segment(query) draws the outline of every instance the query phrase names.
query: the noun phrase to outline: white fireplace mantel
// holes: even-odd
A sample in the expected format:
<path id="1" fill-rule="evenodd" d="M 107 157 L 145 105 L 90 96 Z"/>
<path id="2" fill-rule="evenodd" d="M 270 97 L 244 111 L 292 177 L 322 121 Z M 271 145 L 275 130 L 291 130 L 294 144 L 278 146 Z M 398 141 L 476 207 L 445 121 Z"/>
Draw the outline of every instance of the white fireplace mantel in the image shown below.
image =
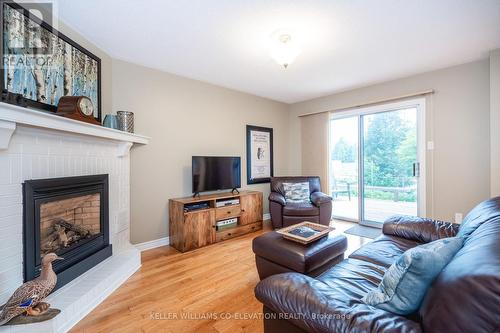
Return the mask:
<path id="1" fill-rule="evenodd" d="M 0 288 L 0 304 L 5 303 L 15 290 L 23 284 L 23 184 L 28 180 L 103 174 L 108 174 L 109 198 L 108 216 L 110 236 L 109 241 L 113 248 L 113 255 L 53 293 L 46 300 L 52 307 L 62 310 L 60 314 L 51 320 L 40 323 L 14 326 L 0 326 L 0 333 L 29 333 L 34 332 L 63 333 L 69 330 L 141 267 L 141 254 L 130 242 L 130 148 L 137 144 L 143 145 L 149 142 L 148 137 L 124 132 L 61 117 L 49 112 L 42 112 L 0 102 Z"/>
<path id="2" fill-rule="evenodd" d="M 55 115 L 50 113 L 39 111 L 5 103 L 0 103 L 0 150 L 4 150 L 8 149 L 11 138 L 18 125 L 41 128 L 84 135 L 112 140 L 118 142 L 116 153 L 119 157 L 128 155 L 130 149 L 133 144 L 148 144 L 150 137 L 125 132 L 79 121 Z"/>

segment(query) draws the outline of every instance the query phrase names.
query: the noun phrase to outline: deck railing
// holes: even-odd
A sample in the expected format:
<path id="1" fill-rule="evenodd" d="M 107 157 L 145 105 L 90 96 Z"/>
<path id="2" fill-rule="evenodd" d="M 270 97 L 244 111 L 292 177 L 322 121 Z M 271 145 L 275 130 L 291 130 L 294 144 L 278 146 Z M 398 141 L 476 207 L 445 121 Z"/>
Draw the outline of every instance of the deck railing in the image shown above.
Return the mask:
<path id="1" fill-rule="evenodd" d="M 397 202 L 401 193 L 410 193 L 416 191 L 416 186 L 404 187 L 395 187 L 373 186 L 364 186 L 365 190 L 372 190 L 377 191 L 388 192 L 393 194 L 393 200 Z M 357 188 L 355 184 L 345 183 L 347 184 L 340 184 L 336 185 L 332 191 L 332 196 L 333 194 L 334 200 L 340 194 L 346 193 L 348 197 L 350 202 L 352 194 Z"/>

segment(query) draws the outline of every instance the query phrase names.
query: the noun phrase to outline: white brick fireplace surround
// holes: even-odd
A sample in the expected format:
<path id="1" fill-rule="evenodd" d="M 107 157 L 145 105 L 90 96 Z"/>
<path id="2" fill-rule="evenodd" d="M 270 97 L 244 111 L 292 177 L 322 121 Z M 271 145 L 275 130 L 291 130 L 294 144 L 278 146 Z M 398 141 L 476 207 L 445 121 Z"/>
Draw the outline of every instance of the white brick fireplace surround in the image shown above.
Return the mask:
<path id="1" fill-rule="evenodd" d="M 13 291 L 23 283 L 23 247 L 22 184 L 25 180 L 98 174 L 109 174 L 109 207 L 110 241 L 113 247 L 113 256 L 93 268 L 49 296 L 47 300 L 52 306 L 63 311 L 57 317 L 44 323 L 16 326 L 0 326 L 0 333 L 27 332 L 66 332 L 108 296 L 140 267 L 140 252 L 130 244 L 130 165 L 129 150 L 133 144 L 148 144 L 149 138 L 85 123 L 57 116 L 52 114 L 0 103 L 0 304 L 5 303 Z"/>

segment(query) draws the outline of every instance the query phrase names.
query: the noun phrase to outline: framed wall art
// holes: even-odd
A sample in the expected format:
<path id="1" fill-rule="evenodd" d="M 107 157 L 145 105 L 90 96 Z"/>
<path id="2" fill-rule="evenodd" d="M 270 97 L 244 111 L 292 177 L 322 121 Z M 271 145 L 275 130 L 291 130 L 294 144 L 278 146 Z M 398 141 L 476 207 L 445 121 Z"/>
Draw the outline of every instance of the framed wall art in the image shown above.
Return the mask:
<path id="1" fill-rule="evenodd" d="M 55 29 L 48 23 L 32 13 L 26 8 L 14 2 L 1 0 L 0 24 L 2 28 L 0 50 L 3 58 L 0 79 L 3 100 L 8 102 L 18 100 L 11 95 L 22 97 L 25 106 L 56 112 L 59 99 L 63 96 L 85 96 L 89 98 L 94 106 L 94 116 L 100 123 L 101 117 L 101 61 L 98 57 Z"/>
<path id="2" fill-rule="evenodd" d="M 270 177 L 273 177 L 273 129 L 270 128 L 247 125 L 246 128 L 247 154 L 247 184 L 267 183 L 270 182 Z"/>

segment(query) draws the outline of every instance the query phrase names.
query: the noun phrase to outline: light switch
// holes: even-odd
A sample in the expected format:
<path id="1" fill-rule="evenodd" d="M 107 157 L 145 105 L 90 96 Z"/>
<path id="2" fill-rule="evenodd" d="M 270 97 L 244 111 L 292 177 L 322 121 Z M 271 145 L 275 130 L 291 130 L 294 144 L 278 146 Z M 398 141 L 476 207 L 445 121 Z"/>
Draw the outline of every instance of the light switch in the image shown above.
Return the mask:
<path id="1" fill-rule="evenodd" d="M 427 144 L 427 150 L 434 150 L 434 142 L 432 141 L 428 141 Z"/>

